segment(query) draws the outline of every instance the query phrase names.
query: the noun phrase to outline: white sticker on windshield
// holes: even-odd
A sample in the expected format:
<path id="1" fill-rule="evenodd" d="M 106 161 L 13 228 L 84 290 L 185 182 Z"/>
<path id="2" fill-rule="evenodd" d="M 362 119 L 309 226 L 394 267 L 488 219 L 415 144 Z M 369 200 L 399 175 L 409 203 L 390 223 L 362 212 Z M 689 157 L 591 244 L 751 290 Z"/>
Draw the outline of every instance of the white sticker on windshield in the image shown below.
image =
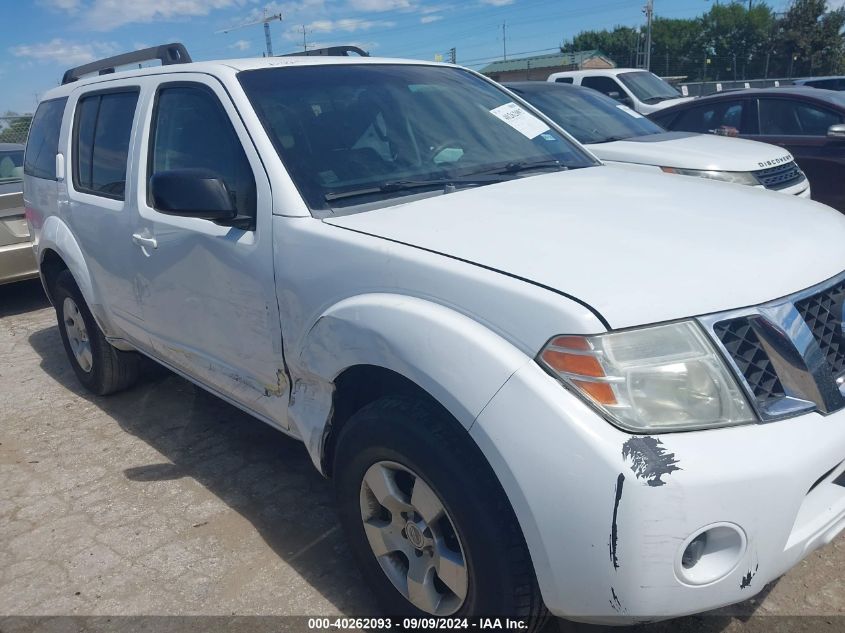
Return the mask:
<path id="1" fill-rule="evenodd" d="M 644 118 L 643 116 L 622 103 L 616 106 L 616 107 L 631 116 L 635 118 Z"/>
<path id="2" fill-rule="evenodd" d="M 545 132 L 549 131 L 549 126 L 532 114 L 522 108 L 514 102 L 510 102 L 489 111 L 490 113 L 506 123 L 529 139 L 533 139 Z"/>

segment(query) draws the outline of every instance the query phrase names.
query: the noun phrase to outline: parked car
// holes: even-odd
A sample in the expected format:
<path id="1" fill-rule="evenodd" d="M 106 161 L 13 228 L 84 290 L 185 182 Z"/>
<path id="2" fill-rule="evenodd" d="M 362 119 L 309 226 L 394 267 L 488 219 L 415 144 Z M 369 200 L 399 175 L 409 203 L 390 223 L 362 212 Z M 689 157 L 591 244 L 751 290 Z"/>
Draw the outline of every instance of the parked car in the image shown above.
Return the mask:
<path id="1" fill-rule="evenodd" d="M 0 285 L 37 277 L 38 271 L 30 239 L 30 234 L 24 215 L 22 190 L 23 186 L 23 170 L 24 144 L 0 143 Z"/>
<path id="2" fill-rule="evenodd" d="M 638 169 L 660 170 L 666 173 L 693 176 L 751 186 L 806 197 L 810 196 L 809 182 L 793 160 L 778 147 L 761 143 L 701 134 L 667 132 L 658 125 L 627 107 L 591 89 L 565 84 L 527 81 L 503 84 L 509 89 L 543 112 L 605 162 Z M 760 169 L 760 164 L 775 161 L 782 165 L 776 170 Z"/>
<path id="3" fill-rule="evenodd" d="M 829 77 L 814 77 L 797 79 L 793 80 L 793 85 L 823 89 L 841 91 L 845 90 L 845 76 L 831 76 Z"/>
<path id="4" fill-rule="evenodd" d="M 594 89 L 612 98 L 642 114 L 649 114 L 678 103 L 689 101 L 694 97 L 685 97 L 669 83 L 648 71 L 628 68 L 614 68 L 612 69 L 590 69 L 552 73 L 546 81 L 556 83 L 566 83 Z"/>
<path id="5" fill-rule="evenodd" d="M 353 553 L 387 614 L 411 617 L 507 615 L 535 628 L 546 612 L 589 621 L 619 623 L 673 617 L 747 599 L 845 527 L 845 357 L 839 352 L 845 279 L 845 216 L 814 202 L 696 179 L 607 168 L 549 119 L 489 79 L 457 66 L 416 61 L 318 56 L 193 63 L 182 45 L 167 45 L 71 69 L 37 108 L 25 169 L 25 195 L 41 272 L 72 369 L 85 388 L 103 395 L 133 384 L 140 352 L 304 443 L 316 467 L 335 482 L 340 518 Z M 146 62 L 152 56 L 168 65 L 113 73 L 114 65 Z"/>
<path id="6" fill-rule="evenodd" d="M 693 103 L 681 104 L 654 114 L 650 118 L 669 130 L 719 134 L 740 137 L 778 145 L 789 151 L 810 181 L 813 199 L 845 212 L 845 111 L 845 95 L 838 92 L 801 87 L 782 87 L 780 88 L 735 91 L 701 98 Z M 761 163 L 760 168 L 771 167 Z"/>

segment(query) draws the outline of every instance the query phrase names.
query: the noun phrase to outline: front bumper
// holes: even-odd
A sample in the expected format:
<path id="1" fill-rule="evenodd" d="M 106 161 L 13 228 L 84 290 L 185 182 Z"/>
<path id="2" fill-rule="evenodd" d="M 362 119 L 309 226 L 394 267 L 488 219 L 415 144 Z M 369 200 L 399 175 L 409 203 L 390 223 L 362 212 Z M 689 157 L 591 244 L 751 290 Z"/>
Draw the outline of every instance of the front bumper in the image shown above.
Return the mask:
<path id="1" fill-rule="evenodd" d="M 470 431 L 492 465 L 510 499 L 523 530 L 546 605 L 554 615 L 591 622 L 619 624 L 679 616 L 708 610 L 749 598 L 818 547 L 830 542 L 845 526 L 845 410 L 825 417 L 815 413 L 777 422 L 706 431 L 653 435 L 661 454 L 645 456 L 665 464 L 674 459 L 677 470 L 665 469 L 656 481 L 638 477 L 630 458 L 623 457 L 623 445 L 634 437 L 613 427 L 534 363 L 529 363 L 511 377 L 479 416 Z M 699 529 L 718 523 L 737 527 L 745 540 L 716 580 L 695 586 L 683 577 L 680 561 L 687 542 Z"/>

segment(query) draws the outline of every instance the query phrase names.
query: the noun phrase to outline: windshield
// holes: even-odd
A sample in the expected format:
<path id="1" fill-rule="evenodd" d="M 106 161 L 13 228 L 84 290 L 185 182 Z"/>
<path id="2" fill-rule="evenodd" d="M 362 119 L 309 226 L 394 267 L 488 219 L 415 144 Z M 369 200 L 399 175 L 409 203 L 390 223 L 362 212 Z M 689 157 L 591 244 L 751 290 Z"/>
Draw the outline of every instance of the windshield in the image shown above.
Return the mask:
<path id="1" fill-rule="evenodd" d="M 345 64 L 272 68 L 241 72 L 238 78 L 304 199 L 314 210 L 420 193 L 421 184 L 430 181 L 435 188 L 454 178 L 476 186 L 554 169 L 583 167 L 597 164 L 584 150 L 547 126 L 543 121 L 511 101 L 510 97 L 495 85 L 463 69 L 439 66 L 384 64 Z M 488 177 L 470 178 L 485 173 Z"/>
<path id="2" fill-rule="evenodd" d="M 23 159 L 24 153 L 22 149 L 20 150 L 0 150 L 0 182 L 13 182 L 22 180 L 23 176 Z"/>
<path id="3" fill-rule="evenodd" d="M 648 119 L 612 99 L 593 90 L 549 85 L 524 88 L 517 86 L 510 88 L 544 113 L 582 143 L 593 144 L 665 132 L 662 128 Z"/>
<path id="4" fill-rule="evenodd" d="M 652 73 L 647 71 L 638 71 L 618 74 L 618 77 L 627 88 L 641 101 L 647 103 L 654 103 L 669 99 L 678 98 L 682 96 L 677 90 L 665 81 Z"/>

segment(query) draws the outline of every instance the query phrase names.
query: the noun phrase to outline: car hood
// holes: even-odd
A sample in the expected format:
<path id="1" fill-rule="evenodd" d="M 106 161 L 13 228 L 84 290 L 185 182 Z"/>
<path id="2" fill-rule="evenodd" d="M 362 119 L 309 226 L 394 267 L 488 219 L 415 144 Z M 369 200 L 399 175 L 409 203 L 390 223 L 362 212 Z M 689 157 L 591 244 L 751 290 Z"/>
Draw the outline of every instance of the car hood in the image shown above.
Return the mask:
<path id="1" fill-rule="evenodd" d="M 774 164 L 781 164 L 792 161 L 793 157 L 784 149 L 773 145 L 742 139 L 705 134 L 698 134 L 683 132 L 668 132 L 610 142 L 586 145 L 601 160 L 703 170 L 717 170 L 743 172 L 755 171 Z"/>
<path id="2" fill-rule="evenodd" d="M 654 112 L 676 105 L 694 100 L 696 97 L 689 96 L 685 97 L 680 97 L 668 99 L 652 104 L 644 104 L 650 113 Z"/>
<path id="3" fill-rule="evenodd" d="M 663 174 L 645 174 L 612 167 L 596 167 L 529 177 L 409 202 L 371 211 L 325 219 L 329 224 L 396 241 L 497 270 L 566 293 L 592 306 L 614 329 L 658 322 L 758 304 L 810 287 L 845 270 L 845 216 L 824 205 L 753 188 Z"/>

